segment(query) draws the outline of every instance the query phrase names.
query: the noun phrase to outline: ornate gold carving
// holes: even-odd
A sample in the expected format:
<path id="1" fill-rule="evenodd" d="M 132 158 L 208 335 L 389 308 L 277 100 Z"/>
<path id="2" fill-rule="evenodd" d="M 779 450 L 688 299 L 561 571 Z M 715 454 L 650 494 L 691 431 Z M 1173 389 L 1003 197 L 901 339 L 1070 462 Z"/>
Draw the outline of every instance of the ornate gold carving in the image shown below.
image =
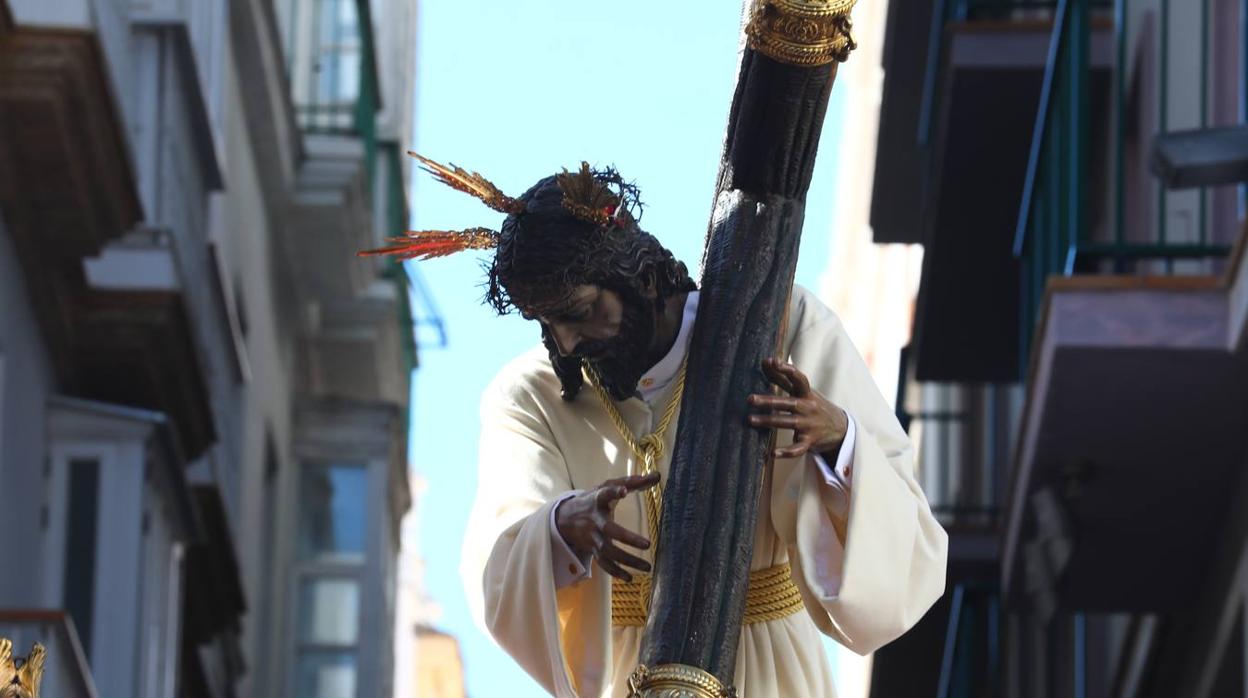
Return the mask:
<path id="1" fill-rule="evenodd" d="M 628 679 L 629 698 L 737 698 L 736 689 L 731 686 L 725 686 L 713 675 L 699 668 L 681 664 L 665 664 L 650 668 L 643 664 L 637 667 Z"/>
<path id="2" fill-rule="evenodd" d="M 796 66 L 812 67 L 834 62 L 844 62 L 856 45 L 852 38 L 849 13 L 856 0 L 761 0 L 755 7 L 746 31 L 749 47 L 777 61 Z"/>
<path id="3" fill-rule="evenodd" d="M 29 656 L 25 658 L 13 658 L 12 653 L 12 642 L 6 638 L 0 638 L 0 698 L 38 698 L 46 652 L 42 645 L 35 643 Z"/>

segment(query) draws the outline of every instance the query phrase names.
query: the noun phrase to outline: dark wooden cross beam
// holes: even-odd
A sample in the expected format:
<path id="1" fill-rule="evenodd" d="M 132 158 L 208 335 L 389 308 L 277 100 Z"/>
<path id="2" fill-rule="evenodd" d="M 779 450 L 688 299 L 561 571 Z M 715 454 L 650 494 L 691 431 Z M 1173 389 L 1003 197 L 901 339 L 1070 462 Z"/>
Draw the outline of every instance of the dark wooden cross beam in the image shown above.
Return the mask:
<path id="1" fill-rule="evenodd" d="M 778 355 L 796 263 L 805 202 L 836 65 L 853 48 L 847 16 L 854 0 L 764 0 L 753 10 L 730 116 L 705 255 L 699 310 L 694 328 L 674 454 L 665 490 L 653 598 L 641 650 L 641 667 L 633 676 L 634 695 L 653 696 L 677 686 L 691 696 L 727 695 L 731 689 L 752 552 L 762 477 L 775 434 L 747 426 L 746 396 L 772 390 L 761 369 L 762 358 Z M 705 673 L 714 677 L 721 687 L 707 689 Z"/>

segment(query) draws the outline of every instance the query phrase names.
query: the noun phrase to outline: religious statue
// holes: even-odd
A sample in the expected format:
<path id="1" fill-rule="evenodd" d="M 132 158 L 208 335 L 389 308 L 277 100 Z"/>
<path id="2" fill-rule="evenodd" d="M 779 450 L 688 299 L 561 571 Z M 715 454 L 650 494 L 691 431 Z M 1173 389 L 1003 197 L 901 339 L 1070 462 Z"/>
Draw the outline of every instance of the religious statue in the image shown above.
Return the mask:
<path id="1" fill-rule="evenodd" d="M 943 592 L 947 541 L 914 477 L 911 445 L 834 313 L 792 282 L 805 198 L 835 67 L 853 48 L 847 15 L 854 0 L 763 0 L 752 9 L 700 283 L 640 223 L 639 188 L 611 169 L 580 168 L 544 178 L 514 199 L 479 174 L 417 156 L 428 172 L 507 216 L 498 230 L 415 231 L 367 253 L 425 260 L 465 250 L 492 250 L 486 299 L 500 314 L 515 311 L 539 324 L 542 343 L 505 367 L 483 397 L 479 488 L 464 546 L 463 572 L 470 601 L 501 647 L 554 696 L 785 697 L 836 695 L 818 635 L 822 631 L 858 653 L 869 653 L 906 631 Z"/>

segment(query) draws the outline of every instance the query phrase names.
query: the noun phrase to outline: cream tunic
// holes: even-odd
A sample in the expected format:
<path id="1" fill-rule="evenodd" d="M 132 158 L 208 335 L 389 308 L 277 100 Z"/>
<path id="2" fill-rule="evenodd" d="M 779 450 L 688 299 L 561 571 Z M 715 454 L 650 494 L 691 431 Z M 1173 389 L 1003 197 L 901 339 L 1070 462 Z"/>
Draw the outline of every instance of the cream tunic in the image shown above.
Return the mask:
<path id="1" fill-rule="evenodd" d="M 764 482 L 751 569 L 762 569 L 789 561 L 807 612 L 743 627 L 734 681 L 741 698 L 835 696 L 831 675 L 817 632 L 822 631 L 858 653 L 870 653 L 910 628 L 944 591 L 947 540 L 914 478 L 910 444 L 835 315 L 804 289 L 795 286 L 785 344 L 790 360 L 808 375 L 813 388 L 855 417 L 857 429 L 845 541 L 835 535 L 831 513 L 846 510 L 811 458 L 777 460 Z M 636 667 L 643 628 L 611 626 L 610 576 L 601 571 L 568 587 L 557 590 L 552 573 L 551 510 L 562 494 L 634 472 L 629 450 L 591 388 L 586 388 L 574 402 L 564 402 L 544 348 L 539 346 L 507 365 L 483 395 L 478 493 L 464 543 L 462 569 L 468 598 L 478 618 L 498 642 L 537 681 L 555 696 L 625 696 L 627 675 Z M 636 398 L 618 404 L 621 413 L 637 435 L 649 433 L 660 415 Z M 615 508 L 617 522 L 647 535 L 642 498 L 632 494 Z M 666 435 L 665 456 L 657 467 L 666 480 L 675 428 Z M 653 403 L 666 404 L 665 394 Z"/>

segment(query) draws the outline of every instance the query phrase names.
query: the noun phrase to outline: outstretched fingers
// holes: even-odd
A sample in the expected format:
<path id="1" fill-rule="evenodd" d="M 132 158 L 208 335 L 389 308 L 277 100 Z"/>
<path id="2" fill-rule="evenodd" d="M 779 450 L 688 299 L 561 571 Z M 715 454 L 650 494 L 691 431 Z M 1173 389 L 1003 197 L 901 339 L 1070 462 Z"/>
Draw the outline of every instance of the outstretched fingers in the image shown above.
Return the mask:
<path id="1" fill-rule="evenodd" d="M 651 542 L 643 536 L 628 529 L 613 521 L 608 521 L 603 528 L 603 532 L 607 537 L 621 542 L 632 547 L 642 549 L 649 549 Z"/>
<path id="2" fill-rule="evenodd" d="M 599 487 L 595 500 L 598 507 L 612 508 L 616 502 L 626 496 L 631 492 L 647 489 L 658 484 L 660 480 L 660 473 L 655 472 L 644 475 L 635 475 L 611 479 L 605 482 Z"/>
<path id="3" fill-rule="evenodd" d="M 613 561 L 605 557 L 600 551 L 596 558 L 599 566 L 610 575 L 628 582 L 632 582 L 632 575 L 626 571 Z"/>
<path id="4" fill-rule="evenodd" d="M 607 543 L 599 551 L 600 561 L 604 558 L 613 563 L 629 567 L 639 571 L 648 573 L 651 569 L 650 563 L 638 557 L 623 550 L 611 543 Z"/>
<path id="5" fill-rule="evenodd" d="M 630 492 L 648 489 L 658 484 L 661 478 L 659 472 L 652 472 L 644 475 L 635 475 L 626 477 L 624 485 Z"/>

